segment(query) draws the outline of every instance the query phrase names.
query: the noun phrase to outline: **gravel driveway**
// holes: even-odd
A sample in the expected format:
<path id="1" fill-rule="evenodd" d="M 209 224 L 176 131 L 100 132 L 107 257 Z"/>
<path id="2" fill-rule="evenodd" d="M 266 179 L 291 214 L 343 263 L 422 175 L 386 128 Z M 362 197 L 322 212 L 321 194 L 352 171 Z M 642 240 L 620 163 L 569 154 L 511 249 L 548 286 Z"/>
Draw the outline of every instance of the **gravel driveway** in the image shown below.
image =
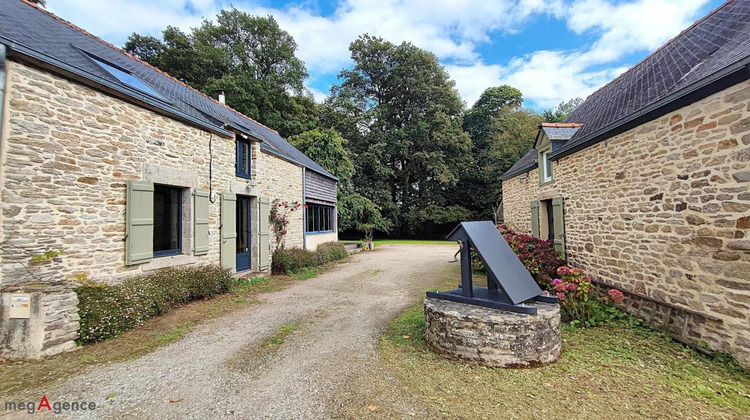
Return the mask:
<path id="1" fill-rule="evenodd" d="M 353 255 L 348 263 L 340 265 L 314 278 L 299 283 L 283 291 L 265 295 L 262 304 L 238 311 L 196 327 L 180 341 L 133 361 L 108 366 L 104 366 L 56 385 L 45 393 L 51 401 L 82 400 L 97 402 L 96 411 L 87 413 L 94 418 L 138 417 L 143 418 L 324 418 L 348 416 L 365 406 L 375 385 L 379 389 L 390 389 L 392 378 L 378 365 L 377 346 L 379 337 L 388 323 L 411 303 L 422 298 L 424 290 L 457 273 L 457 264 L 449 264 L 456 249 L 451 246 L 429 245 L 388 245 L 371 252 Z M 392 387 L 393 393 L 385 398 L 390 409 L 405 416 L 419 416 L 421 409 L 408 396 Z M 298 327 L 274 352 L 256 358 L 253 353 L 283 326 L 292 324 Z"/>

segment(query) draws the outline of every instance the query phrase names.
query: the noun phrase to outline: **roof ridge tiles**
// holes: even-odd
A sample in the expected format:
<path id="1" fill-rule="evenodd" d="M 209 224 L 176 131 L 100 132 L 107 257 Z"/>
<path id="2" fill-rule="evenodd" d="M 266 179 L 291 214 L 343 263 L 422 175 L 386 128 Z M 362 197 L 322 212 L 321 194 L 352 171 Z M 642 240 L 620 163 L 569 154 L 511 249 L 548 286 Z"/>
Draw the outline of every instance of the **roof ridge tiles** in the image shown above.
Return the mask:
<path id="1" fill-rule="evenodd" d="M 244 118 L 246 118 L 254 123 L 279 135 L 278 131 L 267 126 L 240 112 L 193 87 L 145 61 L 141 59 L 89 32 L 43 8 L 38 4 L 25 0 L 20 1 L 45 13 L 54 19 L 85 35 L 94 39 L 103 44 L 159 73 L 173 81 L 180 84 L 210 100 L 214 103 L 219 105 L 235 113 Z"/>

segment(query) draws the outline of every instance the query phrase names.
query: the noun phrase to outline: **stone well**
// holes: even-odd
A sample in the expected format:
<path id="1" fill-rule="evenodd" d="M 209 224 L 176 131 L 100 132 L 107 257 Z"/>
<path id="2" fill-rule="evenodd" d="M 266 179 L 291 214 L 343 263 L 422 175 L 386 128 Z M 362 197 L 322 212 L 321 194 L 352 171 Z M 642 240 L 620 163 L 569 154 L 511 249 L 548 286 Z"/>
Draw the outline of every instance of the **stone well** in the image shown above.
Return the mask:
<path id="1" fill-rule="evenodd" d="M 560 309 L 558 304 L 536 302 L 537 314 L 531 315 L 511 312 L 427 297 L 425 300 L 426 342 L 435 352 L 447 358 L 492 367 L 529 367 L 542 365 L 555 361 L 561 352 L 561 328 Z"/>

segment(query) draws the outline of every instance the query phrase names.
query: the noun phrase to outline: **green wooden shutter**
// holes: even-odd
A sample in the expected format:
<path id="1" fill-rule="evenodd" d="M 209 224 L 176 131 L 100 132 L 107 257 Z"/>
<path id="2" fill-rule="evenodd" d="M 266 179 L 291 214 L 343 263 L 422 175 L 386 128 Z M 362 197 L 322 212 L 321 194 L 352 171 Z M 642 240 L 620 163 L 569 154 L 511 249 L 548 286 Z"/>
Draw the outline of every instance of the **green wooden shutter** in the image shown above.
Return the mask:
<path id="1" fill-rule="evenodd" d="M 534 237 L 540 237 L 539 220 L 539 201 L 531 201 L 531 232 Z"/>
<path id="2" fill-rule="evenodd" d="M 209 247 L 209 191 L 202 189 L 196 189 L 194 197 L 194 255 L 204 255 L 208 253 Z"/>
<path id="3" fill-rule="evenodd" d="M 565 238 L 563 208 L 563 197 L 557 197 L 552 199 L 554 227 L 554 246 L 556 251 L 558 251 L 565 259 Z"/>
<path id="4" fill-rule="evenodd" d="M 126 209 L 126 265 L 131 265 L 149 262 L 153 259 L 153 227 L 154 219 L 153 215 L 154 205 L 153 200 L 154 188 L 153 183 L 149 182 L 135 181 L 127 181 Z"/>
<path id="5" fill-rule="evenodd" d="M 265 197 L 260 197 L 259 200 L 259 270 L 266 270 L 269 266 L 269 254 L 270 250 L 269 229 L 269 200 Z"/>
<path id="6" fill-rule="evenodd" d="M 220 226 L 221 241 L 220 258 L 222 267 L 228 269 L 233 273 L 236 272 L 236 238 L 237 234 L 236 229 L 236 194 L 226 192 L 221 194 L 221 228 Z"/>

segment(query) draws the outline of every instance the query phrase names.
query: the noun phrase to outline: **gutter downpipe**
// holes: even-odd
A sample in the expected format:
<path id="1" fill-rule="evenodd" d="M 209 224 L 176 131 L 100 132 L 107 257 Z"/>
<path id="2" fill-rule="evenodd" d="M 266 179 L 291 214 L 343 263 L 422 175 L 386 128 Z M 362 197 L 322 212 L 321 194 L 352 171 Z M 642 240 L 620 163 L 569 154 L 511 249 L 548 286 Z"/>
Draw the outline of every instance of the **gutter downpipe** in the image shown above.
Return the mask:
<path id="1" fill-rule="evenodd" d="M 303 249 L 307 249 L 306 242 L 306 214 L 305 208 L 306 202 L 306 167 L 302 166 L 303 172 L 302 171 L 303 176 L 303 192 L 302 196 L 303 200 L 302 202 L 303 206 Z"/>
<path id="2" fill-rule="evenodd" d="M 4 166 L 5 156 L 5 146 L 3 128 L 5 121 L 5 96 L 6 92 L 7 70 L 6 58 L 7 54 L 7 48 L 5 44 L 0 43 L 0 192 L 4 184 L 5 172 Z M 0 213 L 0 226 L 4 225 L 4 216 Z M 2 272 L 0 272 L 0 285 L 2 282 Z M 3 260 L 2 255 L 0 252 L 0 264 Z"/>
<path id="3" fill-rule="evenodd" d="M 4 105 L 5 101 L 6 81 L 6 74 L 7 70 L 6 65 L 6 56 L 7 52 L 5 44 L 0 43 L 0 139 L 1 141 L 3 132 L 2 132 L 4 121 Z"/>

